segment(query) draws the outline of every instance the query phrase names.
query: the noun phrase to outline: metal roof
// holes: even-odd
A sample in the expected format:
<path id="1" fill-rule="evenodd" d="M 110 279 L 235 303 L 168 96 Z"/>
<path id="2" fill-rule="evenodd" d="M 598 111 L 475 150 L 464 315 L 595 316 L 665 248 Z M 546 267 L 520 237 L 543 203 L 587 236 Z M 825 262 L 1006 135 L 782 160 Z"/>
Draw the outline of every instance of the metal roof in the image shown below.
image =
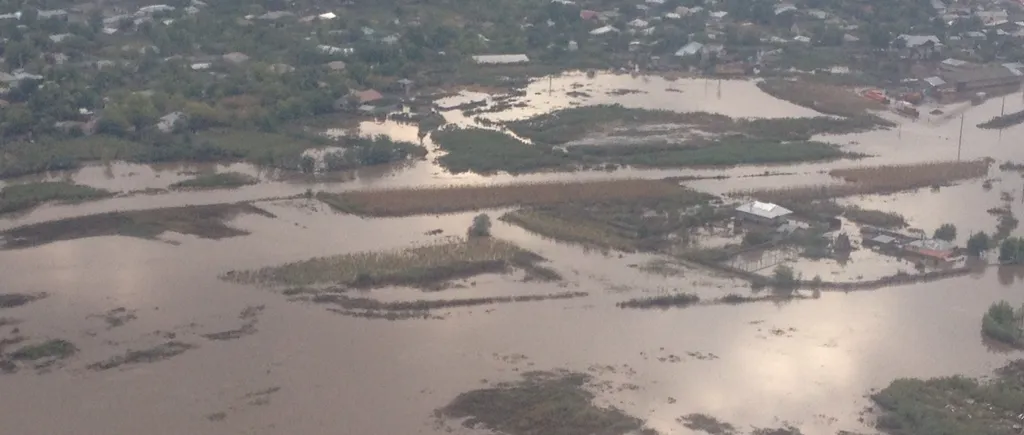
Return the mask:
<path id="1" fill-rule="evenodd" d="M 923 79 L 922 80 L 931 86 L 935 87 L 939 87 L 944 85 L 947 83 L 940 77 L 936 76 L 934 77 L 930 77 Z"/>
<path id="2" fill-rule="evenodd" d="M 675 52 L 675 56 L 680 56 L 678 57 L 695 55 L 703 49 L 704 45 L 699 42 L 691 42 Z"/>
<path id="3" fill-rule="evenodd" d="M 735 210 L 741 212 L 769 219 L 773 219 L 792 214 L 792 211 L 776 204 L 756 201 L 738 206 Z"/>
<path id="4" fill-rule="evenodd" d="M 530 61 L 526 54 L 507 54 L 505 55 L 478 55 L 472 57 L 475 62 L 479 64 L 504 64 L 525 63 Z"/>

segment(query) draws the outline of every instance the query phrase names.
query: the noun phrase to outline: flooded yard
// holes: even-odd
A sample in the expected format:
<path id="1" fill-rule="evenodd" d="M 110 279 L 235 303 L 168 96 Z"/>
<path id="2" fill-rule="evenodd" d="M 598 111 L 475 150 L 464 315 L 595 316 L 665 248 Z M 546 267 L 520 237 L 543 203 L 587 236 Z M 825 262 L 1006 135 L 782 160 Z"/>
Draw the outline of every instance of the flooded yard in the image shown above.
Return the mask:
<path id="1" fill-rule="evenodd" d="M 667 255 L 559 242 L 498 218 L 507 212 L 544 199 L 533 195 L 479 211 L 461 207 L 410 216 L 370 218 L 341 213 L 310 196 L 371 189 L 674 177 L 675 185 L 713 194 L 840 182 L 827 174 L 830 169 L 867 165 L 955 159 L 960 121 L 923 118 L 894 129 L 820 138 L 872 156 L 862 160 L 723 168 L 593 170 L 512 175 L 450 174 L 433 161 L 441 152 L 426 135 L 427 159 L 334 174 L 304 175 L 241 164 L 149 166 L 118 162 L 12 181 L 67 180 L 120 194 L 76 205 L 47 204 L 21 214 L 0 216 L 0 229 L 25 242 L 0 251 L 1 296 L 0 313 L 0 392 L 0 417 L 5 433 L 30 435 L 75 432 L 103 434 L 315 434 L 480 433 L 457 420 L 473 416 L 495 428 L 511 427 L 464 400 L 491 395 L 504 382 L 521 382 L 527 372 L 570 373 L 571 384 L 516 384 L 526 395 L 553 390 L 572 396 L 572 406 L 592 411 L 581 398 L 620 410 L 599 413 L 602 418 L 666 435 L 701 433 L 687 427 L 699 413 L 748 433 L 753 428 L 797 427 L 807 435 L 830 435 L 842 431 L 873 433 L 868 394 L 897 378 L 987 374 L 1016 355 L 987 346 L 979 332 L 979 317 L 994 299 L 1021 305 L 1024 268 L 992 265 L 949 279 L 856 292 L 822 291 L 806 298 L 656 309 L 624 309 L 616 305 L 629 299 L 693 293 L 703 300 L 754 295 L 749 282 Z M 526 105 L 480 116 L 494 120 L 518 119 L 580 104 L 618 103 L 628 107 L 718 113 L 738 117 L 812 117 L 819 113 L 767 96 L 753 82 L 572 74 L 532 81 L 515 100 Z M 443 276 L 444 285 L 420 287 L 400 278 L 367 287 L 360 271 L 348 271 L 328 300 L 293 287 L 294 282 L 324 284 L 294 265 L 288 283 L 274 286 L 224 278 L 226 273 L 368 255 L 460 241 L 481 212 L 491 217 L 489 232 L 499 246 L 539 256 L 558 279 L 536 279 L 518 263 Z M 961 245 L 973 231 L 993 231 L 998 219 L 987 210 L 1007 204 L 1019 218 L 1024 198 L 1020 173 L 995 169 L 984 178 L 893 194 L 848 196 L 838 203 L 897 213 L 928 234 L 943 223 L 956 224 Z M 974 128 L 1000 111 L 998 99 L 967 110 L 962 157 L 1024 161 L 1024 153 L 1011 140 L 1021 127 L 1000 131 Z M 847 262 L 798 260 L 791 266 L 808 280 L 816 274 L 829 281 L 873 279 L 915 266 L 861 247 Z M 239 172 L 260 181 L 233 189 L 144 193 L 206 173 Z M 346 303 L 417 304 L 416 316 L 373 318 L 338 309 Z M 367 121 L 355 128 L 361 136 L 380 135 L 420 143 L 416 125 Z M 741 239 L 722 228 L 698 234 L 697 244 L 710 248 L 736 243 Z M 456 257 L 442 266 L 455 270 L 475 260 Z M 448 122 L 476 123 L 454 108 Z M 845 222 L 843 230 L 859 241 L 857 227 Z M 515 404 L 544 407 L 522 397 Z M 207 210 L 205 217 L 180 211 Z"/>

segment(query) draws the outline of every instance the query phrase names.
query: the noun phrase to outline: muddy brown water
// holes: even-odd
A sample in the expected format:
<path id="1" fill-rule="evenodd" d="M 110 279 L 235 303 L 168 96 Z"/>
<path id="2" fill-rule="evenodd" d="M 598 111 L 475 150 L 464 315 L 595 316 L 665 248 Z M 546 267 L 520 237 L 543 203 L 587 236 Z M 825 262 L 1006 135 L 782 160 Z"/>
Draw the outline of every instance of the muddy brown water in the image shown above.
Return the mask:
<path id="1" fill-rule="evenodd" d="M 710 298 L 747 290 L 745 283 L 688 266 L 677 275 L 659 276 L 634 267 L 658 258 L 647 254 L 606 254 L 548 240 L 495 220 L 494 234 L 547 257 L 566 283 L 520 283 L 513 277 L 486 275 L 435 294 L 406 288 L 377 289 L 372 295 L 383 300 L 429 299 L 585 292 L 591 296 L 577 299 L 440 310 L 443 320 L 382 321 L 342 317 L 316 305 L 294 302 L 271 290 L 220 281 L 219 273 L 341 253 L 400 248 L 434 239 L 424 233 L 440 228 L 444 235 L 463 234 L 475 213 L 368 220 L 334 213 L 321 204 L 302 200 L 266 201 L 311 189 L 337 191 L 356 188 L 725 174 L 735 178 L 687 182 L 696 188 L 721 193 L 739 189 L 830 181 L 819 171 L 858 164 L 853 162 L 707 170 L 630 170 L 520 176 L 449 175 L 428 161 L 399 168 L 371 168 L 351 174 L 348 180 L 300 180 L 242 165 L 153 167 L 118 163 L 51 175 L 122 191 L 165 186 L 196 170 L 236 170 L 259 176 L 265 182 L 239 189 L 128 196 L 71 206 L 52 205 L 0 220 L 0 228 L 100 212 L 251 200 L 277 217 L 242 215 L 230 223 L 252 234 L 215 241 L 167 233 L 158 240 L 103 236 L 0 252 L 4 293 L 47 293 L 50 297 L 0 312 L 4 318 L 20 319 L 19 332 L 31 340 L 66 339 L 80 348 L 80 353 L 43 373 L 28 369 L 0 377 L 0 432 L 16 434 L 93 433 L 114 434 L 447 433 L 435 425 L 431 414 L 458 394 L 490 382 L 515 379 L 521 371 L 563 368 L 588 372 L 611 384 L 598 393 L 598 402 L 618 406 L 665 434 L 690 434 L 675 418 L 690 413 L 705 413 L 738 426 L 775 427 L 786 421 L 813 435 L 866 429 L 858 420 L 871 390 L 902 376 L 983 375 L 1015 355 L 990 350 L 979 337 L 979 315 L 995 299 L 1023 302 L 1024 269 L 990 267 L 968 276 L 924 284 L 853 293 L 826 293 L 818 300 L 661 310 L 622 310 L 615 302 L 679 290 Z M 929 231 L 939 223 L 955 222 L 962 232 L 994 228 L 995 219 L 983 210 L 1000 204 L 998 192 L 1014 190 L 1016 208 L 1023 195 L 1019 175 L 992 170 L 1004 180 L 986 193 L 977 181 L 931 191 L 843 200 L 903 214 L 916 226 Z M 958 131 L 959 121 L 936 126 L 920 121 L 894 130 L 828 139 L 880 155 L 870 162 L 908 162 L 946 158 L 950 144 L 936 140 Z M 987 132 L 966 124 L 963 156 L 1024 160 L 1024 152 L 1008 141 L 1021 128 Z M 97 372 L 87 365 L 172 340 L 178 341 L 198 346 L 170 359 Z M 203 335 L 242 328 L 239 312 L 262 304 L 255 333 L 227 341 L 207 340 Z M 637 88 L 642 79 L 618 75 L 616 80 L 587 91 L 595 98 L 608 98 L 607 89 Z M 702 91 L 701 83 L 682 81 L 650 84 L 650 89 L 677 87 L 685 92 L 661 97 L 671 102 Z M 101 315 L 123 306 L 136 318 L 112 329 Z M 966 116 L 984 118 L 1001 104 L 997 100 L 969 110 Z M 741 178 L 767 170 L 796 173 L 792 175 Z M 778 102 L 780 116 L 807 115 Z M 373 126 L 380 133 L 409 127 L 384 123 Z M 547 89 L 544 79 L 530 86 L 528 96 Z M 714 353 L 719 359 L 700 359 L 687 352 Z M 552 87 L 570 88 L 582 76 Z M 723 98 L 733 98 L 734 88 L 723 87 Z M 3 326 L 0 337 L 11 335 L 14 326 Z"/>

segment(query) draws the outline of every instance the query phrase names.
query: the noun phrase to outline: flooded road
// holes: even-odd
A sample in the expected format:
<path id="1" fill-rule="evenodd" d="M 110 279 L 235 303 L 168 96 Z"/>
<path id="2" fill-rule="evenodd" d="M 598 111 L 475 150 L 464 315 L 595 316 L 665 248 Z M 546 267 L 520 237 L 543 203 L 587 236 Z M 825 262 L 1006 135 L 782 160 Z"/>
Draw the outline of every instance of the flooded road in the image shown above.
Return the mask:
<path id="1" fill-rule="evenodd" d="M 276 291 L 221 281 L 219 274 L 342 253 L 397 249 L 465 232 L 475 213 L 370 220 L 336 213 L 314 200 L 267 200 L 315 191 L 540 181 L 725 175 L 731 178 L 687 181 L 688 187 L 719 194 L 743 189 L 837 182 L 823 172 L 836 167 L 955 158 L 960 122 L 924 119 L 893 129 L 824 139 L 875 156 L 862 161 L 707 169 L 594 171 L 489 176 L 448 174 L 431 161 L 436 152 L 428 137 L 429 160 L 313 178 L 243 164 L 146 166 L 118 163 L 32 179 L 64 179 L 121 192 L 166 187 L 195 173 L 237 171 L 259 177 L 262 183 L 231 190 L 128 195 L 77 205 L 50 205 L 0 220 L 1 228 L 101 212 L 248 201 L 276 216 L 244 214 L 230 223 L 252 234 L 215 241 L 168 232 L 156 240 L 122 237 L 95 237 L 0 252 L 3 293 L 46 293 L 48 297 L 17 308 L 0 309 L 0 318 L 19 320 L 15 326 L 0 326 L 0 339 L 12 335 L 14 327 L 31 340 L 65 339 L 80 352 L 55 366 L 0 375 L 0 417 L 5 433 L 32 435 L 76 432 L 93 434 L 227 434 L 448 433 L 433 420 L 433 411 L 462 392 L 499 381 L 516 379 L 523 371 L 562 368 L 587 372 L 608 383 L 597 399 L 644 419 L 661 434 L 689 434 L 675 419 L 688 413 L 706 413 L 740 427 L 776 427 L 787 421 L 811 435 L 868 430 L 859 419 L 870 391 L 903 376 L 984 375 L 1014 355 L 993 351 L 980 340 L 979 317 L 993 300 L 1023 303 L 1024 269 L 991 267 L 960 278 L 872 291 L 824 294 L 817 300 L 660 310 L 625 310 L 614 304 L 628 299 L 685 290 L 709 299 L 749 291 L 749 284 L 687 265 L 665 276 L 642 270 L 657 255 L 604 253 L 555 242 L 495 220 L 494 235 L 546 257 L 565 282 L 522 282 L 504 275 L 480 275 L 473 284 L 432 293 L 404 287 L 371 291 L 381 301 L 587 292 L 585 298 L 443 309 L 440 320 L 369 320 L 338 315 L 317 304 L 291 301 Z M 716 82 L 598 75 L 599 81 L 574 75 L 532 82 L 523 97 L 536 112 L 493 113 L 494 119 L 511 119 L 573 105 L 616 102 L 633 107 L 712 111 L 733 116 L 814 116 L 814 112 L 766 97 L 751 82 L 723 81 L 720 100 Z M 972 231 L 993 229 L 996 219 L 985 211 L 1002 203 L 1001 192 L 1012 193 L 1018 217 L 1024 183 L 1019 174 L 992 169 L 990 177 L 1001 179 L 988 191 L 977 182 L 895 195 L 846 198 L 842 202 L 904 214 L 912 225 L 930 232 L 941 223 L 956 223 L 961 240 Z M 1024 130 L 986 131 L 972 126 L 999 113 L 999 99 L 967 110 L 962 156 L 1024 161 L 1024 152 L 1010 140 Z M 88 365 L 173 340 L 196 347 L 172 358 L 99 371 Z M 359 132 L 415 140 L 416 127 L 390 122 L 360 124 Z M 242 326 L 241 312 L 260 306 L 252 332 L 230 341 L 207 337 Z M 102 315 L 122 307 L 135 318 L 114 328 Z M 1020 103 L 1007 101 L 1007 112 L 1019 110 Z"/>

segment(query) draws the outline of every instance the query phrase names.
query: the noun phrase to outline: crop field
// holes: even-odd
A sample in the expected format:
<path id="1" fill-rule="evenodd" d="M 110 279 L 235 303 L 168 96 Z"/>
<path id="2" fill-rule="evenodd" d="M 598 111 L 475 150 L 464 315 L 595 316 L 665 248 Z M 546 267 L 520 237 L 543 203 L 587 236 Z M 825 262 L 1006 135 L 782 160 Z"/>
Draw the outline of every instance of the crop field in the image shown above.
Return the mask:
<path id="1" fill-rule="evenodd" d="M 338 211 L 367 216 L 406 216 L 422 214 L 450 213 L 464 211 L 515 206 L 534 206 L 567 203 L 585 203 L 692 195 L 692 191 L 667 181 L 649 180 L 612 180 L 610 181 L 541 183 L 433 188 L 419 188 L 355 191 L 335 194 L 322 192 L 317 194 L 317 198 Z"/>
<path id="2" fill-rule="evenodd" d="M 407 285 L 424 286 L 452 279 L 491 272 L 502 272 L 514 266 L 529 268 L 542 258 L 511 243 L 488 237 L 477 237 L 466 239 L 455 238 L 433 244 L 400 250 L 377 252 L 364 252 L 317 258 L 249 271 L 232 271 L 225 274 L 224 279 L 243 283 L 297 285 L 339 285 L 348 287 L 367 288 L 389 285 Z"/>
<path id="3" fill-rule="evenodd" d="M 845 183 L 794 187 L 789 188 L 750 190 L 733 192 L 732 196 L 752 197 L 764 201 L 783 203 L 807 201 L 867 194 L 886 194 L 926 187 L 947 185 L 953 182 L 982 177 L 988 174 L 990 162 L 985 160 L 958 162 L 938 162 L 904 165 L 892 165 L 843 169 L 833 169 L 829 174 L 833 177 L 844 179 Z"/>
<path id="4" fill-rule="evenodd" d="M 501 220 L 517 225 L 531 232 L 554 239 L 566 242 L 577 243 L 585 246 L 612 249 L 628 252 L 635 251 L 635 240 L 618 234 L 615 229 L 597 222 L 586 220 L 568 219 L 546 211 L 529 209 L 524 209 L 507 213 L 501 217 Z"/>

